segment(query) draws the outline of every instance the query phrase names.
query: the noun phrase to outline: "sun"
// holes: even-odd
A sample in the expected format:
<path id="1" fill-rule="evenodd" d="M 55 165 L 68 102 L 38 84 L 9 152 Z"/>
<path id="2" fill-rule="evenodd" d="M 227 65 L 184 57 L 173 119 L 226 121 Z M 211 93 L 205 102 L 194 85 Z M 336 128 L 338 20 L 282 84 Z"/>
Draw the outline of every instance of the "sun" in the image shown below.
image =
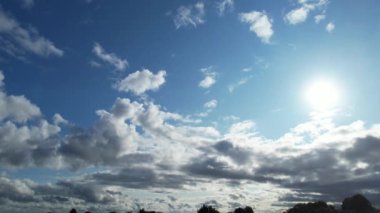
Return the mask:
<path id="1" fill-rule="evenodd" d="M 307 87 L 305 93 L 305 97 L 307 101 L 315 111 L 325 111 L 330 110 L 334 108 L 338 105 L 341 98 L 340 89 L 339 91 L 338 85 L 334 82 L 330 80 L 323 79 L 319 79 L 314 81 L 310 84 Z"/>

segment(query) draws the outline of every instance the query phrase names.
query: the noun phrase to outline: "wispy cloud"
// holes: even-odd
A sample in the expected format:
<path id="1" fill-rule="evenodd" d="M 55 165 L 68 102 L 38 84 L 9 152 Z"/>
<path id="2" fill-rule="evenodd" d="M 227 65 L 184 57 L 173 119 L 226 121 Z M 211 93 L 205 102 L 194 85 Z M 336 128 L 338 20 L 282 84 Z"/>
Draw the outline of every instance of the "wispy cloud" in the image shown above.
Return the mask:
<path id="1" fill-rule="evenodd" d="M 97 57 L 105 62 L 109 63 L 110 65 L 114 66 L 115 69 L 120 71 L 125 70 L 128 66 L 128 62 L 126 59 L 122 59 L 117 56 L 113 53 L 109 53 L 105 51 L 103 47 L 98 43 L 95 43 L 93 47 L 93 52 Z"/>
<path id="2" fill-rule="evenodd" d="M 254 32 L 264 43 L 269 43 L 271 38 L 274 33 L 273 29 L 272 28 L 272 24 L 273 20 L 269 18 L 265 11 L 261 12 L 257 11 L 251 11 L 253 12 L 245 13 L 241 13 L 240 16 L 240 20 L 243 22 L 250 24 L 250 31 Z"/>
<path id="3" fill-rule="evenodd" d="M 33 8 L 34 4 L 35 4 L 34 0 L 21 0 L 22 6 L 24 9 L 29 9 Z"/>
<path id="4" fill-rule="evenodd" d="M 234 0 L 221 0 L 216 3 L 216 7 L 217 7 L 219 15 L 223 16 L 225 12 L 229 10 L 233 10 L 234 6 Z"/>
<path id="5" fill-rule="evenodd" d="M 137 71 L 128 75 L 128 76 L 121 80 L 117 82 L 114 86 L 118 91 L 131 92 L 132 92 L 137 95 L 141 95 L 147 91 L 152 90 L 154 91 L 160 88 L 165 82 L 166 71 L 162 70 L 155 74 L 150 71 L 146 69 L 141 70 L 143 71 Z"/>
<path id="6" fill-rule="evenodd" d="M 204 20 L 205 12 L 204 3 L 200 2 L 196 3 L 197 4 L 186 6 L 181 6 L 177 9 L 176 14 L 173 20 L 176 28 L 178 29 L 182 27 L 191 26 L 196 27 L 199 25 L 204 23 L 206 21 Z"/>
<path id="7" fill-rule="evenodd" d="M 229 85 L 228 87 L 228 91 L 231 93 L 238 87 L 243 85 L 247 83 L 249 80 L 249 79 L 253 78 L 250 76 L 248 77 L 246 77 L 241 79 L 237 82 Z"/>
<path id="8" fill-rule="evenodd" d="M 22 56 L 28 53 L 32 53 L 39 56 L 63 56 L 64 51 L 56 47 L 52 42 L 45 38 L 40 35 L 36 29 L 32 27 L 26 28 L 22 27 L 20 23 L 13 17 L 9 14 L 4 11 L 0 5 L 0 33 L 1 37 L 0 44 L 2 50 L 13 56 Z"/>
<path id="9" fill-rule="evenodd" d="M 212 67 L 208 67 L 206 68 L 202 68 L 201 71 L 202 72 L 204 76 L 203 80 L 200 81 L 198 85 L 200 87 L 205 89 L 210 87 L 214 84 L 216 83 L 216 72 L 212 71 Z"/>
<path id="10" fill-rule="evenodd" d="M 326 18 L 326 15 L 322 14 L 318 14 L 320 15 L 317 15 L 314 17 L 315 23 L 319 24 L 320 22 Z"/>
<path id="11" fill-rule="evenodd" d="M 212 109 L 217 107 L 218 101 L 216 99 L 212 99 L 214 100 L 211 100 L 205 103 L 204 106 L 205 108 Z"/>
<path id="12" fill-rule="evenodd" d="M 251 67 L 246 67 L 241 70 L 243 72 L 249 72 L 253 70 L 253 68 Z"/>

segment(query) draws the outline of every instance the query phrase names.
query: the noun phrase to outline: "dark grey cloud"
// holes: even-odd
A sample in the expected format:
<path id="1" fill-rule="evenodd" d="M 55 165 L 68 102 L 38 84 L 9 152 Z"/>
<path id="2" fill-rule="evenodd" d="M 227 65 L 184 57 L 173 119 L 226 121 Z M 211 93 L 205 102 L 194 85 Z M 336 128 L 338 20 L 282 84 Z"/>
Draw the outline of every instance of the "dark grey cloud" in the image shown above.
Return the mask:
<path id="1" fill-rule="evenodd" d="M 25 180 L 13 180 L 3 176 L 0 179 L 0 201 L 3 203 L 11 202 L 22 203 L 57 204 L 61 204 L 67 202 L 72 202 L 74 198 L 78 201 L 85 203 L 100 204 L 107 204 L 115 202 L 115 196 L 119 196 L 121 194 L 114 191 L 110 192 L 99 185 L 87 182 L 65 181 L 59 181 L 54 184 L 37 184 L 31 181 Z"/>
<path id="2" fill-rule="evenodd" d="M 5 177 L 0 177 L 0 203 L 4 204 L 10 201 L 24 203 L 38 202 L 39 200 L 34 196 L 33 191 L 30 187 L 31 182 L 23 181 L 14 181 L 9 179 Z"/>
<path id="3" fill-rule="evenodd" d="M 208 157 L 202 156 L 204 157 L 198 157 L 193 159 L 186 165 L 182 167 L 184 171 L 191 175 L 206 177 L 218 179 L 218 178 L 231 179 L 251 179 L 254 177 L 245 170 L 237 170 L 230 167 L 226 162 L 219 160 L 215 158 Z"/>
<path id="4" fill-rule="evenodd" d="M 123 187 L 128 188 L 147 189 L 154 188 L 161 188 L 182 189 L 186 185 L 195 185 L 196 181 L 194 178 L 190 178 L 184 175 L 178 174 L 174 174 L 159 172 L 155 171 L 154 168 L 142 167 L 131 167 L 127 168 L 122 168 L 119 172 L 113 173 L 99 173 L 93 174 L 87 177 L 87 179 L 93 180 L 97 183 L 103 185 L 114 185 Z"/>
<path id="5" fill-rule="evenodd" d="M 380 157 L 379 153 L 380 147 L 380 138 L 377 138 L 373 136 L 368 136 L 364 138 L 360 138 L 353 144 L 355 145 L 344 152 L 344 157 L 348 159 L 352 162 L 363 162 L 368 163 L 368 166 L 375 170 L 380 171 Z"/>
<path id="6" fill-rule="evenodd" d="M 250 157 L 254 154 L 248 150 L 241 147 L 235 146 L 231 142 L 227 141 L 221 141 L 212 146 L 214 147 L 213 148 L 221 154 L 228 156 L 234 161 L 238 164 L 244 164 L 249 162 L 250 161 Z"/>
<path id="7" fill-rule="evenodd" d="M 246 180 L 264 183 L 271 183 L 278 187 L 290 189 L 293 191 L 293 195 L 285 195 L 281 197 L 280 202 L 288 202 L 310 200 L 326 200 L 339 202 L 345 197 L 352 194 L 362 193 L 369 197 L 371 201 L 379 197 L 380 193 L 380 183 L 378 175 L 380 171 L 380 158 L 378 154 L 380 151 L 380 138 L 370 135 L 367 136 L 358 138 L 353 138 L 354 143 L 346 142 L 352 145 L 345 148 L 335 147 L 328 144 L 324 147 L 318 146 L 312 149 L 306 149 L 300 152 L 295 149 L 284 149 L 280 148 L 284 153 L 273 152 L 269 157 L 261 153 L 257 153 L 252 150 L 234 146 L 232 142 L 224 141 L 220 141 L 208 147 L 201 147 L 202 154 L 190 160 L 187 164 L 182 167 L 183 171 L 192 176 L 198 176 L 209 179 L 223 179 L 240 182 Z M 217 156 L 229 156 L 233 163 L 224 160 Z M 239 199 L 233 194 L 230 199 Z M 242 164 L 247 169 L 239 169 Z M 249 166 L 254 165 L 258 167 L 254 168 Z"/>

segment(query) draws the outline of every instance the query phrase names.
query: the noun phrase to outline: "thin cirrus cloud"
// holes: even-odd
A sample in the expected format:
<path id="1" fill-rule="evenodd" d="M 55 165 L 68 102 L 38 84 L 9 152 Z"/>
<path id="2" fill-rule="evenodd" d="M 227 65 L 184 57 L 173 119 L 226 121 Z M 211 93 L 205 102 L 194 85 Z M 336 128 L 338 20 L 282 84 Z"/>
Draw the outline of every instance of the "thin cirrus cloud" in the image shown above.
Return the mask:
<path id="1" fill-rule="evenodd" d="M 272 24 L 273 20 L 269 18 L 265 11 L 261 12 L 257 11 L 250 11 L 252 12 L 245 13 L 241 13 L 240 16 L 240 21 L 246 23 L 248 23 L 250 26 L 249 30 L 254 33 L 260 38 L 262 42 L 267 43 L 269 43 L 272 36 L 273 36 L 274 32 L 272 28 Z"/>
<path id="2" fill-rule="evenodd" d="M 180 6 L 177 10 L 173 20 L 175 25 L 176 29 L 189 26 L 196 27 L 201 24 L 205 22 L 204 18 L 206 13 L 204 7 L 205 7 L 204 3 L 200 2 L 197 3 L 193 5 L 184 6 Z"/>
<path id="3" fill-rule="evenodd" d="M 231 93 L 238 87 L 243 85 L 247 83 L 252 77 L 250 76 L 248 77 L 246 77 L 241 79 L 237 82 L 229 85 L 228 87 L 228 91 Z"/>
<path id="4" fill-rule="evenodd" d="M 128 66 L 128 62 L 126 59 L 122 59 L 117 56 L 117 55 L 113 53 L 109 53 L 105 51 L 105 50 L 99 43 L 95 43 L 92 50 L 95 55 L 100 59 L 105 62 L 106 62 L 114 67 L 116 70 L 121 71 L 125 70 Z M 92 66 L 95 63 L 91 62 L 90 62 Z"/>
<path id="5" fill-rule="evenodd" d="M 136 95 L 140 95 L 145 93 L 145 92 L 150 90 L 154 91 L 160 88 L 165 82 L 166 71 L 162 70 L 161 70 L 156 74 L 153 73 L 147 69 L 143 69 L 142 71 L 137 71 L 128 75 L 128 76 L 121 80 L 117 82 L 114 86 L 118 91 L 128 92 L 132 92 Z"/>
<path id="6" fill-rule="evenodd" d="M 56 47 L 53 42 L 40 35 L 38 31 L 34 28 L 25 28 L 10 14 L 4 11 L 0 4 L 0 49 L 8 54 L 17 58 L 21 58 L 27 54 L 25 53 L 31 53 L 36 55 L 45 57 L 52 56 L 63 56 L 64 51 Z"/>

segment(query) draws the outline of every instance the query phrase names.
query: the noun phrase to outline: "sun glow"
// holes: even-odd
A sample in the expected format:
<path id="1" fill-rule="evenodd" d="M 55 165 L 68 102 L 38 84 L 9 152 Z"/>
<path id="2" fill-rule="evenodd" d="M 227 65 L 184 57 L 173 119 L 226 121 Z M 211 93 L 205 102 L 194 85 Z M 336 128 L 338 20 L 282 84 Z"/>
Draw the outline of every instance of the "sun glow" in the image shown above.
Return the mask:
<path id="1" fill-rule="evenodd" d="M 337 85 L 333 82 L 325 79 L 321 79 L 313 82 L 307 86 L 305 93 L 305 97 L 307 101 L 311 106 L 314 110 L 321 111 L 325 111 L 330 110 L 337 106 L 339 103 L 341 96 L 340 91 Z"/>

